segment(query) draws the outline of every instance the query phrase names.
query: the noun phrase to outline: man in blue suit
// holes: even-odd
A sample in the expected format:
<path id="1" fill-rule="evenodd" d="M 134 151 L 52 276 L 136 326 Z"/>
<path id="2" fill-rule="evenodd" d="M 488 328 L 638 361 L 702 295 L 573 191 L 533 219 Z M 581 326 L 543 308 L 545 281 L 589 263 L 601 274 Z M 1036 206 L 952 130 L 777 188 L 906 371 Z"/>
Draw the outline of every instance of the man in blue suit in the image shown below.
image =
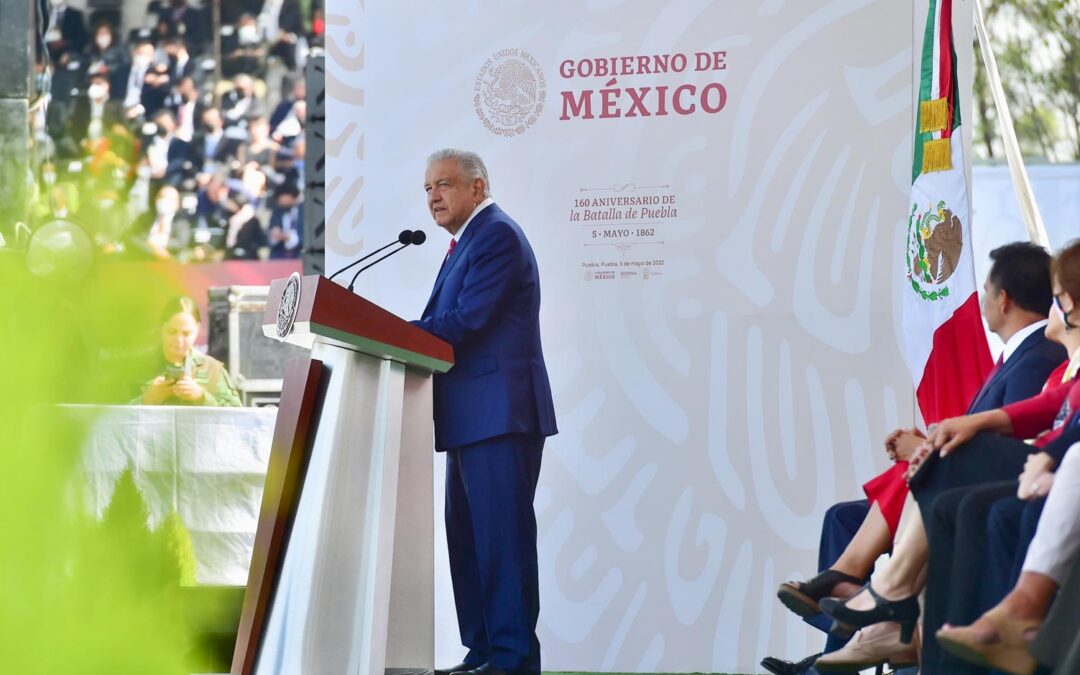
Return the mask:
<path id="1" fill-rule="evenodd" d="M 536 523 L 533 505 L 545 438 L 557 433 L 553 404 L 541 344 L 539 324 L 540 292 L 537 262 L 521 227 L 492 201 L 486 167 L 477 154 L 448 148 L 429 156 L 425 180 L 428 206 L 436 223 L 453 237 L 421 320 L 413 323 L 454 346 L 455 367 L 434 379 L 435 450 L 446 452 L 446 491 L 445 514 L 450 567 L 461 639 L 468 652 L 462 664 L 435 673 L 466 673 L 470 675 L 535 674 L 540 672 L 540 647 L 535 632 L 539 609 Z"/>

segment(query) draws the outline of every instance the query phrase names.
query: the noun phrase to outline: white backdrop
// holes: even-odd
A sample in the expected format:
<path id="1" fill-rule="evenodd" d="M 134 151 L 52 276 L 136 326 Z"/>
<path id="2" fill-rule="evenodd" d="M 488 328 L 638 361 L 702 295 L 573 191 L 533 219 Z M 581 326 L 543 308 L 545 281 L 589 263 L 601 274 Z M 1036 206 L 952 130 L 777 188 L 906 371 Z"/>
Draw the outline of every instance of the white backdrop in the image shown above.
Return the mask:
<path id="1" fill-rule="evenodd" d="M 430 242 L 365 273 L 357 290 L 405 318 L 419 315 L 450 237 L 430 223 L 422 189 L 425 156 L 444 145 L 476 149 L 488 162 L 495 200 L 524 226 L 538 257 L 544 294 L 543 337 L 561 431 L 547 446 L 537 503 L 542 597 L 540 627 L 545 670 L 754 671 L 765 653 L 799 658 L 819 648 L 820 637 L 775 602 L 777 583 L 814 573 L 821 516 L 834 501 L 861 497 L 859 484 L 886 466 L 880 440 L 889 429 L 912 418 L 911 386 L 897 347 L 894 292 L 903 281 L 901 248 L 910 182 L 913 79 L 927 3 L 871 0 L 652 3 L 627 0 L 532 2 L 350 2 L 332 3 L 328 20 L 328 270 L 410 228 L 424 227 Z M 437 536 L 439 662 L 460 657 L 441 532 Z M 957 45 L 971 45 L 967 3 L 957 3 Z M 970 82 L 970 49 L 960 53 L 961 84 Z M 698 52 L 713 55 L 706 70 L 696 71 Z M 618 72 L 592 75 L 604 57 Z M 668 57 L 668 72 L 655 72 L 655 54 Z M 672 73 L 678 55 L 687 56 L 687 69 Z"/>

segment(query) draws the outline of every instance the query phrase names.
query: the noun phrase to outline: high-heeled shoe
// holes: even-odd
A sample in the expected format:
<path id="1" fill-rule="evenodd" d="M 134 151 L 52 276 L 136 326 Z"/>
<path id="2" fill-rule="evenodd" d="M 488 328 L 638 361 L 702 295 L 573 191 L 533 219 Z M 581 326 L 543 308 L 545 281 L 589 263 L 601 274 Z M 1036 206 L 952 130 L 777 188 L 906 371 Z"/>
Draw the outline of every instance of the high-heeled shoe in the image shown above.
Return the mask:
<path id="1" fill-rule="evenodd" d="M 988 643 L 978 640 L 975 632 L 971 626 L 955 627 L 946 626 L 936 632 L 936 637 L 942 648 L 960 658 L 981 666 L 1018 675 L 1029 675 L 1035 671 L 1037 662 L 1030 652 L 1026 634 L 1042 625 L 1040 620 L 1021 620 L 1010 617 L 999 605 L 982 615 L 994 625 L 998 637 L 997 641 Z"/>
<path id="2" fill-rule="evenodd" d="M 846 600 L 831 598 L 822 599 L 819 604 L 822 611 L 834 621 L 834 628 L 843 628 L 849 626 L 860 628 L 886 621 L 893 621 L 900 624 L 900 643 L 910 645 L 920 614 L 918 594 L 894 601 L 881 597 L 869 583 L 863 588 L 868 591 L 875 604 L 874 608 L 869 610 L 853 610 L 846 606 Z"/>
<path id="3" fill-rule="evenodd" d="M 823 598 L 832 596 L 834 588 L 841 583 L 848 583 L 861 586 L 862 580 L 842 572 L 828 569 L 805 582 L 791 581 L 782 583 L 778 588 L 777 597 L 787 608 L 803 618 L 810 618 L 820 613 L 819 601 Z"/>
<path id="4" fill-rule="evenodd" d="M 859 631 L 843 648 L 820 657 L 813 666 L 816 670 L 822 672 L 859 672 L 867 668 L 888 664 L 894 670 L 918 664 L 916 644 L 902 644 L 899 640 L 899 628 L 892 626 L 884 626 L 870 631 Z"/>

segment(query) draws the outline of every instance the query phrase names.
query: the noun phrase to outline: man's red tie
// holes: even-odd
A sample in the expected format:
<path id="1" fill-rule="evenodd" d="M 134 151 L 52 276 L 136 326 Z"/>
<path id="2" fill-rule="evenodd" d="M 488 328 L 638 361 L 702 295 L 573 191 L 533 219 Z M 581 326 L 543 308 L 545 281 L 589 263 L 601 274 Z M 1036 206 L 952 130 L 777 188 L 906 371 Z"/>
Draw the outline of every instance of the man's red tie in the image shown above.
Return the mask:
<path id="1" fill-rule="evenodd" d="M 447 259 L 452 253 L 453 252 L 456 245 L 456 239 L 452 238 L 450 242 L 448 250 L 446 255 Z"/>

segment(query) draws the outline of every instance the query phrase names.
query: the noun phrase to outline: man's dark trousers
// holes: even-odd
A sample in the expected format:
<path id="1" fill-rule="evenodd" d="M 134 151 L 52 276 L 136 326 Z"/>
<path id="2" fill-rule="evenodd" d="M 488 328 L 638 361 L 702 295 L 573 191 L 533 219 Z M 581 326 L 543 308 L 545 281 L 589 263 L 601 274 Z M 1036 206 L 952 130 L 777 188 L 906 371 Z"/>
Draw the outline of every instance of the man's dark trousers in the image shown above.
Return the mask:
<path id="1" fill-rule="evenodd" d="M 488 663 L 500 669 L 540 673 L 540 645 L 535 633 L 539 611 L 539 599 L 536 543 L 537 531 L 533 502 L 540 469 L 545 438 L 537 435 L 508 434 L 446 451 L 445 515 L 450 566 L 462 643 L 470 650 L 464 662 L 476 666 Z"/>
<path id="2" fill-rule="evenodd" d="M 941 649 L 934 634 L 947 622 L 956 625 L 969 625 L 987 608 L 981 605 L 982 587 L 985 577 L 983 567 L 986 556 L 986 531 L 990 511 L 994 504 L 1016 492 L 1016 481 L 1004 481 L 947 490 L 934 500 L 931 513 L 924 520 L 930 552 L 928 564 L 928 587 L 924 609 L 923 670 L 924 675 L 943 673 L 960 675 L 964 673 L 987 673 L 987 670 L 955 657 Z"/>

